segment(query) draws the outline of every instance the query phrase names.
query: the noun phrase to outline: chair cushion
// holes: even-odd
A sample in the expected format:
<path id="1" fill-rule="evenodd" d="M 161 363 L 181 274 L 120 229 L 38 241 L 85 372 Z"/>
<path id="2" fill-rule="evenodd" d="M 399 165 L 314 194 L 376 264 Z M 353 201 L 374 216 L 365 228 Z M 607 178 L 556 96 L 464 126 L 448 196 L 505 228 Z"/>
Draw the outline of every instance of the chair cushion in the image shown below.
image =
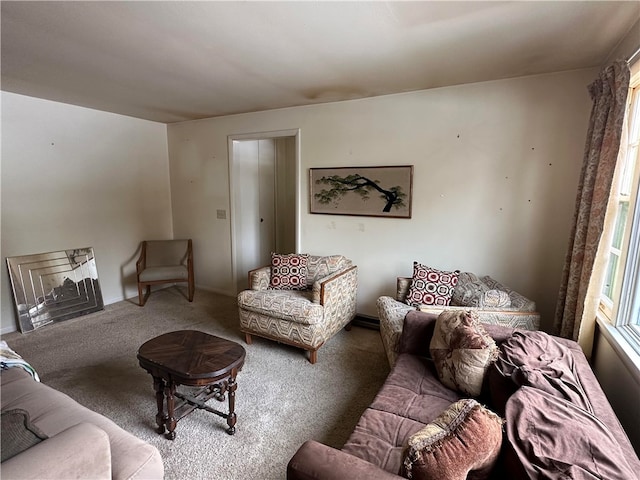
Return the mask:
<path id="1" fill-rule="evenodd" d="M 283 254 L 271 253 L 271 272 L 269 289 L 282 290 L 305 290 L 307 287 L 307 265 L 309 254 Z"/>
<path id="2" fill-rule="evenodd" d="M 243 309 L 269 316 L 275 318 L 298 323 L 312 325 L 321 322 L 324 316 L 324 306 L 311 302 L 311 290 L 302 291 L 268 290 L 246 290 L 238 293 L 238 306 Z"/>
<path id="3" fill-rule="evenodd" d="M 413 306 L 429 305 L 449 306 L 453 292 L 458 281 L 459 271 L 450 272 L 442 271 L 414 262 L 412 281 L 409 291 L 406 298 L 406 303 Z"/>
<path id="4" fill-rule="evenodd" d="M 430 345 L 430 350 L 439 378 L 444 385 L 471 396 L 478 396 L 481 392 L 485 374 L 490 365 L 498 358 L 499 350 L 493 338 L 487 334 L 474 311 L 455 310 L 442 312 L 438 317 Z"/>
<path id="5" fill-rule="evenodd" d="M 139 282 L 149 282 L 167 280 L 181 280 L 188 281 L 188 271 L 187 267 L 180 265 L 176 266 L 169 266 L 147 267 L 139 274 Z"/>
<path id="6" fill-rule="evenodd" d="M 409 438 L 403 465 L 403 474 L 408 478 L 415 480 L 439 479 L 444 480 L 466 480 L 468 476 L 476 480 L 488 478 L 490 473 L 498 458 L 502 443 L 502 422 L 501 418 L 472 399 L 463 399 L 454 403 L 435 420 Z"/>

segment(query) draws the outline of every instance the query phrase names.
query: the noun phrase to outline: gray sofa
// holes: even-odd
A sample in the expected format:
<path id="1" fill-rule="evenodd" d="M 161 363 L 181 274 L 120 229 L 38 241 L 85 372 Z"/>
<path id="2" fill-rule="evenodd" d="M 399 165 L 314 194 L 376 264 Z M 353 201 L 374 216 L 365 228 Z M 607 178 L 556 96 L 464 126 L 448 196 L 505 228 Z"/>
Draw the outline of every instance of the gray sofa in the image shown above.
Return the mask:
<path id="1" fill-rule="evenodd" d="M 162 479 L 164 475 L 163 462 L 157 449 L 126 431 L 107 418 L 79 404 L 68 396 L 38 381 L 23 368 L 13 367 L 2 371 L 0 375 L 1 383 L 2 437 L 3 459 L 8 450 L 21 450 L 31 444 L 31 446 L 0 463 L 2 478 L 11 479 L 141 479 Z"/>
<path id="2" fill-rule="evenodd" d="M 556 478 L 627 480 L 635 479 L 640 471 L 640 461 L 577 343 L 536 332 L 523 331 L 496 325 L 484 325 L 486 331 L 500 347 L 501 355 L 485 377 L 485 384 L 479 400 L 504 418 L 504 432 L 498 445 L 499 455 L 487 478 L 495 479 Z M 400 340 L 397 359 L 384 384 L 371 404 L 362 415 L 346 444 L 339 450 L 313 440 L 306 441 L 288 462 L 287 475 L 288 480 L 400 479 L 408 439 L 433 421 L 452 404 L 466 396 L 446 387 L 439 379 L 429 348 L 437 319 L 437 315 L 413 311 L 406 316 Z M 551 344 L 564 353 L 554 358 L 571 369 L 558 375 L 532 375 L 528 386 L 516 386 L 511 378 L 496 373 L 501 360 L 512 360 L 508 346 L 523 338 L 552 338 L 548 344 L 540 343 L 536 352 L 529 354 L 529 347 L 520 349 L 521 358 L 529 371 L 538 371 L 533 368 Z M 452 476 L 448 470 L 440 469 L 437 479 L 481 478 L 468 474 Z M 555 406 L 536 401 L 545 394 Z M 448 455 L 444 451 L 440 457 L 444 462 Z M 537 378 L 544 381 L 539 385 L 533 386 Z M 551 378 L 552 382 L 545 385 L 544 378 Z M 587 472 L 599 472 L 594 476 Z"/>

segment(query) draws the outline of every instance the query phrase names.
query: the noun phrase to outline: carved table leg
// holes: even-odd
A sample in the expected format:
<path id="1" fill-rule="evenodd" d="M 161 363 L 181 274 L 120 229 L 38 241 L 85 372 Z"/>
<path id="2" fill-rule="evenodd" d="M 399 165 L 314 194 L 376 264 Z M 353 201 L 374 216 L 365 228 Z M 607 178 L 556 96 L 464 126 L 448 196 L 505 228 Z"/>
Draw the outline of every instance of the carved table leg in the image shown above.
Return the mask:
<path id="1" fill-rule="evenodd" d="M 170 440 L 174 440 L 176 435 L 175 431 L 177 424 L 174 411 L 175 407 L 175 397 L 176 385 L 172 381 L 168 381 L 165 388 L 165 393 L 167 405 L 167 415 L 165 423 L 166 428 L 168 432 L 165 435 L 166 438 Z"/>
<path id="2" fill-rule="evenodd" d="M 229 378 L 227 388 L 228 395 L 229 411 L 227 419 L 227 423 L 229 427 L 226 431 L 229 435 L 233 435 L 236 430 L 235 425 L 237 421 L 237 416 L 235 412 L 235 392 L 237 388 L 236 380 L 237 369 L 233 369 Z"/>
<path id="3" fill-rule="evenodd" d="M 159 377 L 153 377 L 154 387 L 155 392 L 156 396 L 157 408 L 156 422 L 158 426 L 156 430 L 157 433 L 162 434 L 165 432 L 165 423 L 167 418 L 164 411 L 164 393 L 165 383 L 163 379 Z"/>

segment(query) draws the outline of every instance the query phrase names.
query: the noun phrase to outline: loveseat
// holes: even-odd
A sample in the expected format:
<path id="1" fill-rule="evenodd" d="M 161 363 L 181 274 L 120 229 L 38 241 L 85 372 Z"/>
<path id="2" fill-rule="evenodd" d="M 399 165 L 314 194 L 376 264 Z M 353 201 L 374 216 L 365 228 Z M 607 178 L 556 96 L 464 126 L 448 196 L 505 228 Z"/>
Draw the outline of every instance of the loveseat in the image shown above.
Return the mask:
<path id="1" fill-rule="evenodd" d="M 0 464 L 2 479 L 70 479 L 75 478 L 90 479 L 162 479 L 164 475 L 163 463 L 158 450 L 153 446 L 134 436 L 103 416 L 79 404 L 68 396 L 38 381 L 26 369 L 15 366 L 1 371 L 2 457 L 12 455 Z"/>
<path id="2" fill-rule="evenodd" d="M 640 462 L 578 345 L 574 342 L 549 336 L 541 332 L 530 332 L 497 325 L 483 324 L 484 329 L 494 340 L 500 351 L 498 359 L 492 363 L 482 381 L 482 391 L 477 401 L 504 417 L 504 429 L 498 445 L 497 460 L 486 474 L 489 478 L 510 479 L 537 478 L 599 478 L 611 480 L 626 480 L 638 478 Z M 339 450 L 313 440 L 306 441 L 290 460 L 287 467 L 287 479 L 292 480 L 329 479 L 401 479 L 408 441 L 454 404 L 468 396 L 443 384 L 429 351 L 438 315 L 411 310 L 406 316 L 400 340 L 397 359 L 388 377 L 372 403 L 363 414 L 345 445 Z M 529 377 L 529 384 L 517 375 L 527 373 L 526 363 L 531 361 L 529 372 L 539 371 L 534 368 L 540 355 L 525 355 L 517 372 L 511 372 L 513 378 L 504 376 L 498 366 L 507 364 L 515 358 L 507 355 L 523 340 L 549 340 L 542 348 L 546 351 L 550 345 L 562 353 L 557 359 L 570 367 L 565 370 L 558 370 L 555 374 Z M 443 446 L 435 461 L 444 463 L 461 463 L 468 450 L 451 457 Z M 440 480 L 456 478 L 487 478 L 479 476 L 454 476 L 443 466 L 433 478 Z M 455 431 L 439 438 L 436 448 L 453 438 Z M 567 378 L 571 378 L 568 389 L 558 388 Z M 512 379 L 524 384 L 518 387 Z M 588 476 L 595 469 L 598 475 Z"/>
<path id="3" fill-rule="evenodd" d="M 480 277 L 471 272 L 460 272 L 448 306 L 424 305 L 411 306 L 405 303 L 412 281 L 412 277 L 397 277 L 395 298 L 388 296 L 380 296 L 377 301 L 377 308 L 383 345 L 391 366 L 395 361 L 399 340 L 405 315 L 412 310 L 418 310 L 429 313 L 438 314 L 445 310 L 472 310 L 476 312 L 483 323 L 500 325 L 515 328 L 530 330 L 539 330 L 540 316 L 536 309 L 535 302 L 500 282 L 487 275 Z"/>

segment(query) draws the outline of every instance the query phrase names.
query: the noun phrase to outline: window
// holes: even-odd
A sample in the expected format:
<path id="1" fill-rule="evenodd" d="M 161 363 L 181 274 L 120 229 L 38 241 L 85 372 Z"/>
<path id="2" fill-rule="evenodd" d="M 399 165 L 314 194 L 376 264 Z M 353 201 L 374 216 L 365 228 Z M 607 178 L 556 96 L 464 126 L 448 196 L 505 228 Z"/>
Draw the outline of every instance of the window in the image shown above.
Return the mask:
<path id="1" fill-rule="evenodd" d="M 608 253 L 608 262 L 601 294 L 600 311 L 628 342 L 635 351 L 640 355 L 640 197 L 639 193 L 640 175 L 639 147 L 640 143 L 640 75 L 636 74 L 632 78 L 626 122 L 626 134 L 622 138 L 621 172 L 617 198 L 611 199 L 617 203 L 617 208 Z"/>

